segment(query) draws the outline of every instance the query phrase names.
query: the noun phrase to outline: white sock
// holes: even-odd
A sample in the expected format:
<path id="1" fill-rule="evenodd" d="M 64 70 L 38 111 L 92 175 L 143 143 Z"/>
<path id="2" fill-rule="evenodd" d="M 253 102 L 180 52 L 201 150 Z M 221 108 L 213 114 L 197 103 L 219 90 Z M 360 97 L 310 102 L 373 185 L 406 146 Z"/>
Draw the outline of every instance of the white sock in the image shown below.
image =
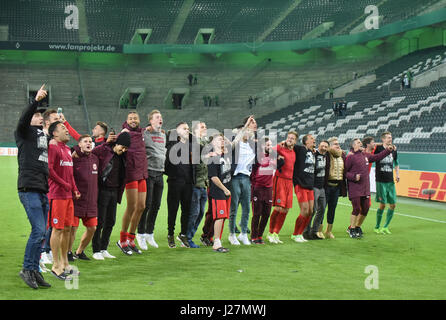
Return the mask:
<path id="1" fill-rule="evenodd" d="M 214 240 L 214 248 L 218 248 L 217 249 L 221 247 L 222 246 L 221 244 L 221 240 L 217 238 L 215 239 Z"/>

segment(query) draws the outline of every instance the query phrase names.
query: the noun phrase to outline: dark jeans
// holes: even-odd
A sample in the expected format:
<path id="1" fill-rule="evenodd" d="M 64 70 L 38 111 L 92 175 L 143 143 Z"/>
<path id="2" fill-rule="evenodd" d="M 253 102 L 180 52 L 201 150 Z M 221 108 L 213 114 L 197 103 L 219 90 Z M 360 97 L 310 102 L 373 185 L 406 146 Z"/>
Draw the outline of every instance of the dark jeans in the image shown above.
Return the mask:
<path id="1" fill-rule="evenodd" d="M 45 238 L 49 206 L 47 195 L 42 193 L 32 192 L 19 192 L 18 194 L 21 202 L 24 208 L 31 226 L 31 232 L 25 250 L 23 266 L 23 269 L 28 270 L 39 270 L 39 262 L 42 251 L 42 245 Z"/>
<path id="2" fill-rule="evenodd" d="M 254 239 L 262 237 L 270 215 L 272 206 L 272 188 L 260 187 L 253 187 L 252 194 L 252 203 L 253 213 L 251 223 L 251 238 Z"/>
<path id="3" fill-rule="evenodd" d="M 116 217 L 118 194 L 118 189 L 99 188 L 98 205 L 98 222 L 95 233 L 92 240 L 92 245 L 93 253 L 99 252 L 102 250 L 107 250 L 109 243 L 111 234 L 116 221 Z"/>
<path id="4" fill-rule="evenodd" d="M 168 235 L 173 237 L 174 232 L 178 209 L 181 204 L 181 234 L 186 235 L 188 226 L 192 194 L 192 184 L 183 183 L 179 182 L 168 182 L 167 206 L 168 208 Z"/>
<path id="5" fill-rule="evenodd" d="M 337 206 L 338 199 L 340 194 L 340 187 L 339 185 L 337 186 L 327 186 L 325 194 L 326 194 L 326 201 L 328 209 L 327 212 L 327 223 L 329 224 L 333 224 L 335 215 L 335 211 Z"/>
<path id="6" fill-rule="evenodd" d="M 209 240 L 213 237 L 214 231 L 214 223 L 212 209 L 212 203 L 211 199 L 207 193 L 208 199 L 208 208 L 205 215 L 205 219 L 202 230 L 203 232 L 201 237 Z"/>
<path id="7" fill-rule="evenodd" d="M 146 179 L 147 186 L 146 207 L 143 212 L 138 225 L 138 234 L 153 234 L 156 220 L 158 212 L 160 208 L 163 190 L 164 188 L 163 173 L 161 172 L 149 171 L 149 176 L 147 180 Z"/>
<path id="8" fill-rule="evenodd" d="M 188 240 L 192 240 L 204 215 L 205 211 L 205 207 L 207 200 L 207 193 L 206 188 L 193 187 L 192 194 L 190 213 L 188 227 L 186 237 L 187 235 Z"/>

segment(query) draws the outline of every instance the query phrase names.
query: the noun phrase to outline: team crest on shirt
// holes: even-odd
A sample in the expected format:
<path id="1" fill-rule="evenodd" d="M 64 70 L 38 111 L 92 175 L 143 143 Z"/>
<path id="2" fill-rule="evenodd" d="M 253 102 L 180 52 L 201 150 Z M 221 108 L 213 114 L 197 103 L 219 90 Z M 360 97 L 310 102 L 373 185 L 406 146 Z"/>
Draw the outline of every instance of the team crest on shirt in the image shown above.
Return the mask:
<path id="1" fill-rule="evenodd" d="M 220 210 L 219 213 L 219 214 L 223 215 L 224 214 L 224 210 Z"/>
<path id="2" fill-rule="evenodd" d="M 253 197 L 253 200 L 256 201 L 257 201 L 257 197 Z"/>
<path id="3" fill-rule="evenodd" d="M 277 203 L 281 203 L 281 200 L 279 199 L 277 199 Z"/>
<path id="4" fill-rule="evenodd" d="M 54 224 L 58 224 L 58 219 L 56 218 L 54 218 L 53 221 Z"/>

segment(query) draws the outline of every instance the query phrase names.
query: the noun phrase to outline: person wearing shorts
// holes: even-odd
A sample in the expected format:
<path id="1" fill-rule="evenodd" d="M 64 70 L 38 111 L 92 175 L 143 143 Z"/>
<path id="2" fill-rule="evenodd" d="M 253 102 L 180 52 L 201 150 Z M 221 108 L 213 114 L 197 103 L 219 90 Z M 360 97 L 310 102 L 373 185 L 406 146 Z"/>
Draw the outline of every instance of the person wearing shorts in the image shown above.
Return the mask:
<path id="1" fill-rule="evenodd" d="M 81 218 L 86 229 L 82 236 L 78 247 L 73 256 L 85 260 L 89 260 L 84 251 L 92 239 L 96 230 L 98 209 L 98 171 L 99 161 L 97 156 L 92 153 L 93 147 L 93 141 L 90 135 L 86 134 L 79 137 L 78 145 L 74 147 L 75 155 L 73 159 L 74 170 L 74 178 L 78 189 L 84 196 L 79 199 L 74 201 L 74 219 L 72 227 L 72 234 L 69 249 L 71 250 L 79 224 Z"/>
<path id="2" fill-rule="evenodd" d="M 50 241 L 51 248 L 53 255 L 53 265 L 51 271 L 53 275 L 61 280 L 66 280 L 68 276 L 72 271 L 69 265 L 67 256 L 71 231 L 74 215 L 73 197 L 78 200 L 81 195 L 76 186 L 73 173 L 73 161 L 70 148 L 66 144 L 69 140 L 69 134 L 62 122 L 58 121 L 50 125 L 48 132 L 53 141 L 49 143 L 48 154 L 49 180 L 49 189 L 48 198 L 50 201 L 50 207 L 48 217 L 49 224 L 53 229 Z"/>
<path id="3" fill-rule="evenodd" d="M 229 249 L 223 247 L 221 241 L 224 224 L 224 221 L 229 218 L 230 214 L 231 198 L 231 193 L 229 188 L 231 181 L 231 162 L 224 145 L 224 138 L 222 134 L 216 134 L 211 137 L 210 142 L 212 145 L 215 156 L 211 157 L 208 162 L 209 192 L 212 215 L 214 222 L 214 233 L 213 250 L 216 252 L 224 253 L 229 251 Z"/>
<path id="4" fill-rule="evenodd" d="M 376 233 L 387 234 L 391 234 L 391 233 L 388 227 L 393 217 L 396 204 L 396 192 L 393 172 L 395 168 L 396 176 L 396 182 L 399 183 L 399 170 L 398 155 L 396 150 L 395 150 L 382 160 L 376 162 L 375 179 L 376 177 L 376 200 L 379 204 L 379 207 L 377 211 L 376 224 L 374 231 Z M 384 132 L 381 136 L 382 146 L 377 146 L 376 151 L 378 153 L 392 144 L 392 134 L 389 132 Z M 386 205 L 387 203 L 389 205 L 384 226 L 381 228 L 381 222 Z"/>
<path id="5" fill-rule="evenodd" d="M 291 131 L 287 133 L 287 138 L 283 144 L 279 144 L 273 149 L 278 152 L 277 162 L 282 161 L 284 162 L 281 168 L 276 170 L 273 180 L 272 200 L 272 204 L 274 208 L 270 218 L 269 233 L 267 238 L 270 243 L 283 243 L 280 239 L 278 234 L 279 234 L 284 223 L 287 213 L 292 206 L 293 198 L 293 173 L 296 156 L 293 148 L 298 138 L 298 132 Z"/>
<path id="6" fill-rule="evenodd" d="M 296 220 L 293 235 L 290 237 L 296 242 L 302 243 L 308 241 L 302 236 L 305 229 L 310 222 L 313 214 L 314 200 L 314 193 L 313 189 L 314 185 L 315 160 L 314 151 L 315 138 L 310 134 L 306 134 L 302 139 L 302 146 L 297 145 L 293 148 L 296 154 L 296 159 L 293 174 L 293 180 L 294 188 L 298 201 L 300 209 L 300 214 Z"/>
<path id="7" fill-rule="evenodd" d="M 135 241 L 137 228 L 142 214 L 145 208 L 147 189 L 146 180 L 148 177 L 148 166 L 144 140 L 144 133 L 146 129 L 140 127 L 140 119 L 138 113 L 134 111 L 130 111 L 125 122 L 123 123 L 121 132 L 127 132 L 130 134 L 131 142 L 126 158 L 126 187 L 125 185 L 127 205 L 122 218 L 122 224 L 119 241 L 116 244 L 126 256 L 134 253 L 141 254 L 140 249 L 136 247 Z"/>

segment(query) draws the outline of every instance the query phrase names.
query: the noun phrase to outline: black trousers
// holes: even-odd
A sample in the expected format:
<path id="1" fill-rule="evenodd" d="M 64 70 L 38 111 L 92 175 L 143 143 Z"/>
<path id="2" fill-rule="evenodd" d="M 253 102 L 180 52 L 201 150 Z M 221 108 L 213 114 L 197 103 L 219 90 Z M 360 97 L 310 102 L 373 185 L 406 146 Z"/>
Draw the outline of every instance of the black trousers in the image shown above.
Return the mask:
<path id="1" fill-rule="evenodd" d="M 146 206 L 143 212 L 138 225 L 138 234 L 153 234 L 156 220 L 161 203 L 162 195 L 164 187 L 163 174 L 162 172 L 157 173 L 149 171 L 149 176 L 146 181 L 147 187 Z"/>
<path id="2" fill-rule="evenodd" d="M 100 188 L 98 198 L 98 224 L 94 235 L 92 241 L 92 245 L 93 253 L 99 252 L 102 250 L 107 250 L 109 243 L 111 234 L 116 221 L 117 202 L 118 196 L 118 189 L 112 189 Z"/>
<path id="3" fill-rule="evenodd" d="M 177 215 L 178 208 L 181 204 L 181 234 L 186 235 L 187 231 L 190 211 L 192 194 L 192 184 L 183 183 L 179 182 L 168 182 L 167 207 L 168 205 L 168 235 L 173 237 Z"/>

